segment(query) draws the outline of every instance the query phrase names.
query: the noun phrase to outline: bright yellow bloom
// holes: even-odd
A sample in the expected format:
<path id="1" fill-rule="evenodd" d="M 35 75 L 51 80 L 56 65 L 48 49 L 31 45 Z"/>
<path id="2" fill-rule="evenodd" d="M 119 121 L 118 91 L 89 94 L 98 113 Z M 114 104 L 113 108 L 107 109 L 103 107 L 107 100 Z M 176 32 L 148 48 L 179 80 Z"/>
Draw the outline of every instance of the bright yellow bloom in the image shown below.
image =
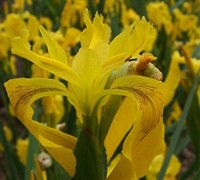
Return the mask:
<path id="1" fill-rule="evenodd" d="M 40 142 L 53 157 L 58 161 L 72 177 L 75 172 L 75 166 L 80 160 L 76 159 L 73 152 L 76 144 L 76 138 L 52 128 L 44 126 L 37 122 L 32 120 L 33 112 L 32 103 L 38 99 L 46 96 L 57 95 L 67 96 L 68 100 L 75 108 L 79 119 L 83 127 L 83 132 L 87 136 L 94 135 L 96 129 L 102 126 L 103 111 L 113 98 L 111 97 L 124 97 L 120 104 L 117 112 L 112 121 L 111 126 L 106 134 L 103 134 L 104 130 L 104 125 L 102 127 L 100 137 L 105 145 L 107 157 L 109 163 L 116 149 L 124 137 L 127 135 L 126 139 L 123 144 L 123 148 L 113 166 L 107 175 L 107 179 L 115 179 L 118 174 L 125 179 L 139 178 L 144 176 L 153 158 L 164 150 L 164 136 L 162 118 L 162 113 L 164 105 L 164 98 L 166 91 L 165 85 L 160 81 L 150 78 L 137 75 L 138 70 L 131 70 L 135 68 L 135 62 L 130 60 L 132 58 L 139 58 L 139 63 L 141 59 L 139 53 L 149 46 L 153 41 L 154 37 L 152 25 L 145 20 L 145 18 L 131 25 L 109 43 L 111 31 L 109 26 L 103 23 L 103 17 L 97 13 L 92 23 L 87 12 L 84 17 L 86 27 L 80 37 L 81 47 L 73 60 L 72 65 L 70 64 L 65 52 L 45 30 L 42 26 L 40 31 L 48 49 L 49 57 L 39 55 L 30 50 L 30 45 L 27 40 L 28 36 L 28 31 L 24 30 L 21 36 L 14 39 L 12 51 L 13 53 L 29 60 L 41 68 L 68 82 L 68 86 L 54 79 L 40 78 L 33 78 L 29 79 L 21 78 L 8 81 L 5 85 L 12 105 L 17 116 L 29 130 Z M 149 55 L 144 55 L 146 60 L 150 63 L 153 58 Z M 98 120 L 92 117 L 97 116 L 97 112 L 99 115 Z M 127 174 L 121 167 L 127 168 Z M 144 67 L 148 68 L 148 63 Z M 142 74 L 146 72 L 144 68 Z M 130 71 L 136 73 L 130 74 Z M 112 104 L 117 107 L 117 104 Z"/>

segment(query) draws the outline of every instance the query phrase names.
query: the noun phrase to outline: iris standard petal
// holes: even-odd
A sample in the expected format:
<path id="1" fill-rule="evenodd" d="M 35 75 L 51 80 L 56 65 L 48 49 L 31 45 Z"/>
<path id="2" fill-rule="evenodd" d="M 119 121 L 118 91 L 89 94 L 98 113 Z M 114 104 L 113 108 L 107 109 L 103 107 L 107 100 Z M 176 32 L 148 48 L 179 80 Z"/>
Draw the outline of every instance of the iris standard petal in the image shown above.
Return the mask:
<path id="1" fill-rule="evenodd" d="M 145 18 L 142 18 L 142 20 L 135 23 L 126 28 L 124 31 L 114 38 L 112 42 L 110 44 L 108 52 L 108 62 L 109 60 L 111 64 L 112 63 L 116 64 L 116 61 L 110 61 L 109 59 L 121 54 L 125 53 L 125 55 L 123 59 L 118 59 L 119 62 L 121 62 L 121 64 L 128 58 L 133 57 L 137 57 L 141 51 L 142 51 L 152 45 L 152 44 L 156 37 L 156 33 L 155 30 L 152 25 L 148 22 L 147 22 Z M 109 64 L 110 66 L 112 65 L 110 64 Z"/>
<path id="2" fill-rule="evenodd" d="M 94 19 L 92 23 L 91 20 L 90 20 L 88 11 L 87 10 L 84 14 L 84 21 L 86 26 L 85 30 L 81 33 L 81 38 L 80 36 L 81 42 L 81 47 L 85 48 L 92 49 L 101 57 L 100 60 L 102 61 L 106 58 L 108 49 L 108 45 L 110 38 L 111 31 L 109 26 L 107 24 L 103 23 L 103 16 L 96 13 Z"/>

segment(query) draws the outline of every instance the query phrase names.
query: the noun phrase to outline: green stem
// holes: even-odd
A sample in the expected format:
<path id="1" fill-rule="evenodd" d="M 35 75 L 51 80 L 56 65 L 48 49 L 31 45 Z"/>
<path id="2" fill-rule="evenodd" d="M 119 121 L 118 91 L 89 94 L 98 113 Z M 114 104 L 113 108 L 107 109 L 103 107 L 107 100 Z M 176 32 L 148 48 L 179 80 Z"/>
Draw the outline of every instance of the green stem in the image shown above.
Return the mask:
<path id="1" fill-rule="evenodd" d="M 87 179 L 96 180 L 102 180 L 101 174 L 101 162 L 99 146 L 97 137 L 88 129 L 84 128 L 86 129 L 83 129 L 78 139 L 74 154 L 75 154 L 76 160 L 77 161 L 76 168 L 76 172 L 74 178 L 73 176 L 73 180 L 83 180 Z"/>
<path id="2" fill-rule="evenodd" d="M 105 174 L 105 170 L 102 169 L 105 156 L 104 155 L 104 147 L 99 145 L 99 129 L 98 124 L 97 117 L 92 115 L 89 117 L 84 117 L 84 126 L 78 139 L 74 153 L 76 158 L 76 172 L 74 178 L 73 176 L 73 180 L 86 180 L 84 179 L 93 180 L 104 180 L 106 176 L 102 175 Z"/>

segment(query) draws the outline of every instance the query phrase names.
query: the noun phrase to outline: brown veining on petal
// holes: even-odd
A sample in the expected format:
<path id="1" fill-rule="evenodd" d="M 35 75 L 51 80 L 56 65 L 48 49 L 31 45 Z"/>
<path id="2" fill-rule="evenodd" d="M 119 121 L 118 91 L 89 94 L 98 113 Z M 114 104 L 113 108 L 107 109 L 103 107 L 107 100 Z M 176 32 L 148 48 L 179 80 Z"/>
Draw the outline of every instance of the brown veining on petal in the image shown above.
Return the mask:
<path id="1" fill-rule="evenodd" d="M 21 85 L 14 87 L 14 92 L 11 96 L 12 99 L 16 99 L 16 103 L 12 105 L 15 107 L 13 107 L 17 115 L 18 114 L 20 110 L 21 111 L 25 112 L 25 109 L 21 109 L 21 107 L 25 107 L 24 108 L 30 103 L 31 98 L 35 95 L 40 94 L 44 92 L 51 91 L 55 91 L 60 92 L 63 90 L 56 88 L 47 88 L 49 87 L 42 88 L 39 86 L 30 86 L 32 87 L 24 86 L 19 86 Z"/>
<path id="2" fill-rule="evenodd" d="M 133 94 L 136 100 L 139 104 L 140 110 L 141 108 L 141 113 L 142 113 L 138 123 L 140 124 L 140 131 L 138 134 L 138 141 L 142 141 L 148 133 L 150 133 L 152 129 L 154 129 L 157 124 L 161 118 L 162 116 L 164 104 L 164 102 L 162 98 L 164 95 L 159 91 L 158 91 L 156 87 L 150 86 L 145 83 L 141 83 L 141 84 L 134 87 L 135 86 L 117 87 L 117 89 L 119 89 L 126 90 Z"/>

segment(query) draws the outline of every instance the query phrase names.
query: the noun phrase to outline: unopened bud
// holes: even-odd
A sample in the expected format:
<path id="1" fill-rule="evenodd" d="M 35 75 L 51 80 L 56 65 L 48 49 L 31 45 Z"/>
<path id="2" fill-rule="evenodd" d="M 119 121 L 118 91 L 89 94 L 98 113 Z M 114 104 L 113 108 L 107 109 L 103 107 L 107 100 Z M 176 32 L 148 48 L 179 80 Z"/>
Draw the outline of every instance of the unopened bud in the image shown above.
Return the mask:
<path id="1" fill-rule="evenodd" d="M 52 159 L 49 154 L 45 153 L 46 152 L 41 152 L 38 156 L 38 160 L 42 168 L 45 169 L 51 166 L 52 164 Z"/>
<path id="2" fill-rule="evenodd" d="M 66 123 L 61 123 L 56 125 L 56 129 L 61 130 L 62 130 L 66 127 Z"/>

